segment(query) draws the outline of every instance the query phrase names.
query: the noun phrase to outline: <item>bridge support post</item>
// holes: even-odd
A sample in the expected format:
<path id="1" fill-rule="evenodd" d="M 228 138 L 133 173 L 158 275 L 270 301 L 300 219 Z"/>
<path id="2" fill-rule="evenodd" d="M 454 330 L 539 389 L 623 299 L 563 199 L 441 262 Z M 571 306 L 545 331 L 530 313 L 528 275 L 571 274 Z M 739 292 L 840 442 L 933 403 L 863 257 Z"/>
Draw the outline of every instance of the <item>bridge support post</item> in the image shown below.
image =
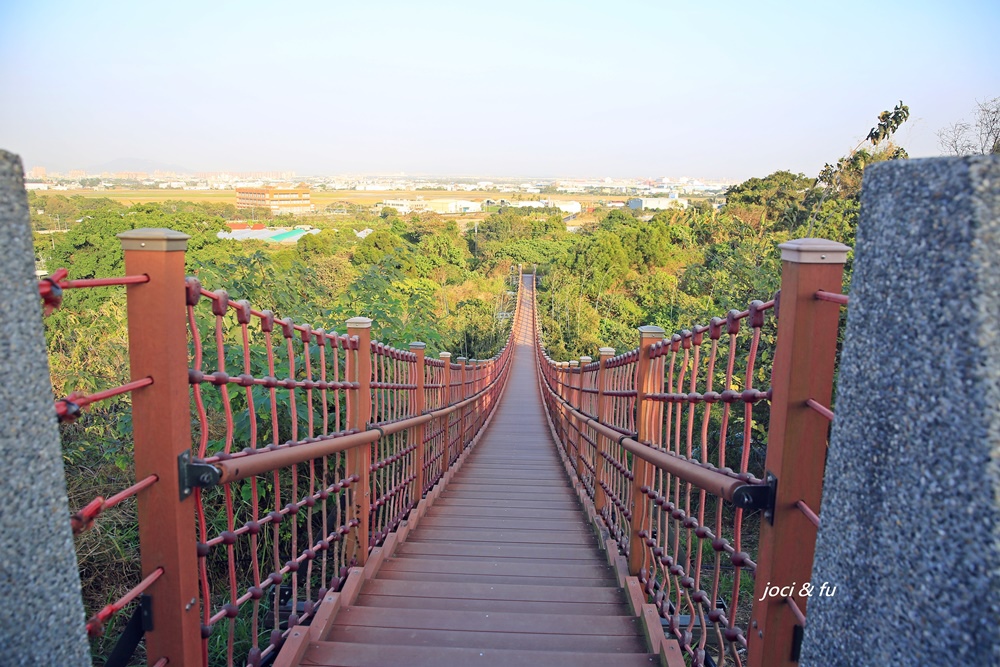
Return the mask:
<path id="1" fill-rule="evenodd" d="M 415 415 L 423 414 L 426 408 L 425 387 L 425 342 L 412 342 L 409 347 L 410 351 L 417 356 L 414 366 L 415 377 L 410 381 L 417 386 L 413 391 L 413 399 L 411 413 Z M 415 492 L 412 499 L 414 503 L 419 502 L 423 494 L 425 482 L 425 424 L 418 424 L 411 432 L 412 444 L 416 445 L 413 462 L 415 478 Z"/>
<path id="2" fill-rule="evenodd" d="M 79 667 L 92 665 L 85 630 L 79 571 L 70 524 L 65 473 L 53 399 L 32 244 L 32 231 L 20 157 L 0 149 L 0 288 L 3 294 L 3 319 L 0 323 L 0 353 L 6 378 L 0 385 L 0 411 L 3 415 L 3 435 L 0 439 L 0 455 L 5 469 L 0 484 L 0 575 L 4 583 L 0 619 L 3 631 L 1 663 L 12 665 L 53 665 Z"/>
<path id="3" fill-rule="evenodd" d="M 370 544 L 370 521 L 372 444 L 365 444 L 348 450 L 346 456 L 347 475 L 357 475 L 358 479 L 354 487 L 352 517 L 359 522 L 348 545 L 347 558 L 358 566 L 363 566 L 367 560 Z M 347 417 L 347 429 L 363 431 L 367 429 L 372 413 L 371 379 L 372 375 L 371 350 L 371 319 L 364 317 L 355 317 L 347 321 L 347 336 L 357 337 L 358 345 L 354 362 L 351 367 L 350 381 L 358 384 L 354 400 L 350 406 Z"/>
<path id="4" fill-rule="evenodd" d="M 650 356 L 650 348 L 664 338 L 664 329 L 654 326 L 639 327 L 640 338 L 639 357 L 636 363 L 636 416 L 637 440 L 642 443 L 652 442 L 659 428 L 662 415 L 662 404 L 646 399 L 648 394 L 663 390 L 655 385 L 658 374 L 654 372 L 653 361 Z M 651 516 L 647 491 L 653 481 L 653 466 L 638 457 L 632 456 L 632 489 L 629 553 L 629 572 L 645 584 L 649 576 L 645 571 L 647 549 L 645 542 L 651 528 Z"/>
<path id="5" fill-rule="evenodd" d="M 131 285 L 126 288 L 131 381 L 152 377 L 153 384 L 132 392 L 132 410 L 136 480 L 157 474 L 158 482 L 137 496 L 138 520 L 142 574 L 145 578 L 161 567 L 164 574 L 147 590 L 152 600 L 153 630 L 146 634 L 146 649 L 150 664 L 164 657 L 172 664 L 200 664 L 202 658 L 194 494 L 181 501 L 178 456 L 189 452 L 192 444 L 185 290 L 185 252 L 188 235 L 168 229 L 137 229 L 119 234 L 123 249 L 126 275 L 149 275 L 148 283 Z"/>
<path id="6" fill-rule="evenodd" d="M 609 386 L 607 366 L 608 361 L 614 356 L 615 350 L 609 347 L 602 347 L 599 351 L 599 366 L 597 374 L 597 397 L 596 418 L 602 423 L 610 423 L 610 415 L 611 405 L 606 395 Z M 606 511 L 607 495 L 601 483 L 606 483 L 606 468 L 607 438 L 597 433 L 597 457 L 595 461 L 596 476 L 595 481 L 595 509 L 599 515 Z"/>
<path id="7" fill-rule="evenodd" d="M 1000 155 L 904 160 L 874 164 L 865 169 L 855 257 L 816 554 L 812 583 L 837 587 L 836 595 L 812 595 L 802 654 L 803 665 L 892 664 L 902 667 L 1000 664 L 1000 388 Z"/>
<path id="8" fill-rule="evenodd" d="M 817 239 L 799 239 L 781 245 L 783 263 L 776 347 L 772 373 L 772 398 L 765 470 L 777 478 L 777 494 L 772 520 L 761 519 L 759 555 L 748 640 L 751 667 L 777 667 L 797 664 L 796 636 L 802 632 L 792 608 L 784 597 L 766 597 L 768 587 L 797 585 L 792 597 L 804 613 L 808 598 L 801 595 L 802 585 L 810 581 L 817 529 L 795 505 L 800 500 L 818 511 L 822 492 L 829 422 L 805 403 L 811 398 L 827 407 L 830 403 L 838 333 L 839 305 L 816 299 L 818 289 L 838 293 L 842 290 L 843 268 L 849 248 L 839 243 Z"/>

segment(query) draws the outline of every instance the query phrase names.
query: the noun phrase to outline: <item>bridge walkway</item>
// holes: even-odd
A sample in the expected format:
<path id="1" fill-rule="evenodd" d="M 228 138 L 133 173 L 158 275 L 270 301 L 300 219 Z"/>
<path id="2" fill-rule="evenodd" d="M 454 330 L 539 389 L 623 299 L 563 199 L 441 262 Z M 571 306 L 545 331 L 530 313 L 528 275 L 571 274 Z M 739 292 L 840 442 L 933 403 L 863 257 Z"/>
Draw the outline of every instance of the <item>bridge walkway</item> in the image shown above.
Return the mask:
<path id="1" fill-rule="evenodd" d="M 561 665 L 580 667 L 614 664 L 619 667 L 658 664 L 659 658 L 648 651 L 640 619 L 633 615 L 564 470 L 545 419 L 536 378 L 530 307 L 519 319 L 512 375 L 491 425 L 460 468 L 419 519 L 418 525 L 382 561 L 375 576 L 364 582 L 354 603 L 339 610 L 326 635 L 303 646 L 302 665 L 322 666 L 419 665 L 477 665 L 502 667 Z"/>

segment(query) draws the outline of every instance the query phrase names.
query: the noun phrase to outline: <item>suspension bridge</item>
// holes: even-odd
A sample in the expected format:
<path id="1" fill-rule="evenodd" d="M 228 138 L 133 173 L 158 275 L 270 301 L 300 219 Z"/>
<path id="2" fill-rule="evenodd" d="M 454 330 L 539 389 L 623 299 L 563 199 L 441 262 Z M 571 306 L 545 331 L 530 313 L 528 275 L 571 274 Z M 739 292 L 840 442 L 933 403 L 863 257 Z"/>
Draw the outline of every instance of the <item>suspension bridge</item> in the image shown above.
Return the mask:
<path id="1" fill-rule="evenodd" d="M 136 503 L 142 573 L 123 596 L 88 614 L 86 633 L 118 635 L 108 665 L 136 664 L 139 646 L 148 665 L 696 665 L 794 666 L 813 650 L 813 664 L 861 664 L 888 656 L 911 618 L 936 618 L 899 664 L 944 664 L 939 656 L 996 657 L 995 576 L 965 538 L 998 525 L 989 447 L 995 446 L 995 353 L 996 309 L 964 306 L 951 292 L 903 309 L 877 305 L 936 291 L 926 276 L 966 271 L 947 285 L 994 285 L 977 252 L 991 242 L 981 207 L 948 212 L 949 226 L 923 220 L 933 201 L 965 202 L 955 179 L 928 189 L 926 206 L 908 196 L 892 206 L 920 211 L 910 222 L 921 242 L 908 245 L 877 199 L 941 169 L 974 180 L 998 163 L 970 161 L 922 161 L 876 171 L 867 262 L 855 268 L 851 299 L 842 292 L 848 247 L 816 238 L 783 243 L 781 291 L 671 335 L 651 325 L 637 329 L 635 348 L 571 360 L 550 358 L 536 312 L 536 275 L 521 274 L 509 340 L 493 358 L 480 360 L 428 354 L 423 342 L 398 348 L 371 339 L 371 320 L 353 317 L 340 333 L 283 318 L 184 274 L 185 235 L 159 228 L 124 232 L 125 276 L 77 280 L 60 271 L 37 285 L 46 310 L 59 308 L 64 290 L 120 285 L 127 293 L 131 382 L 90 395 L 71 394 L 51 406 L 61 420 L 73 420 L 91 403 L 130 393 L 136 483 L 111 497 L 98 497 L 68 517 L 74 534 L 90 530 L 118 503 Z M 932 521 L 900 521 L 897 504 L 927 518 L 946 507 L 953 532 L 941 533 Z M 862 307 L 854 339 L 842 336 L 842 311 Z M 875 341 L 897 322 L 906 322 L 906 337 L 887 347 Z M 898 560 L 911 573 L 904 587 L 880 574 Z M 913 388 L 885 385 L 872 368 L 911 380 Z M 840 366 L 837 406 L 832 401 L 841 342 L 854 354 Z M 969 303 L 995 303 L 996 290 L 982 288 Z M 951 596 L 927 592 L 940 571 Z M 902 454 L 880 455 L 883 439 Z M 967 234 L 937 238 L 964 223 Z M 913 273 L 918 259 L 937 273 Z"/>

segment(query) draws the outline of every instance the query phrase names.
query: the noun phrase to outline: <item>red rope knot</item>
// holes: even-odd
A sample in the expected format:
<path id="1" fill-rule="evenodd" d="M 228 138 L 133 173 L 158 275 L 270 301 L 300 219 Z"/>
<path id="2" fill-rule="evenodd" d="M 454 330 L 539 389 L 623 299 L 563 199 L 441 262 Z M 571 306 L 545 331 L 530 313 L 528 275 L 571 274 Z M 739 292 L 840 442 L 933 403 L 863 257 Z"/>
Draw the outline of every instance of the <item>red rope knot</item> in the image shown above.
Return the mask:
<path id="1" fill-rule="evenodd" d="M 79 534 L 91 528 L 95 519 L 98 517 L 104 508 L 105 500 L 102 496 L 98 496 L 76 513 L 71 516 L 71 524 L 74 535 Z"/>
<path id="2" fill-rule="evenodd" d="M 740 327 L 740 319 L 742 315 L 740 311 L 733 309 L 728 312 L 726 317 L 727 331 L 728 334 L 733 335 L 738 334 Z"/>
<path id="3" fill-rule="evenodd" d="M 750 324 L 752 328 L 759 328 L 763 326 L 764 318 L 766 311 L 762 309 L 764 303 L 759 300 L 753 300 L 749 306 L 749 314 Z"/>
<path id="4" fill-rule="evenodd" d="M 44 315 L 48 315 L 56 309 L 60 307 L 62 301 L 63 289 L 59 283 L 68 276 L 68 271 L 64 268 L 60 268 L 51 276 L 41 280 L 38 283 L 39 294 L 45 306 L 44 311 Z"/>
<path id="5" fill-rule="evenodd" d="M 686 350 L 690 349 L 692 344 L 692 339 L 693 333 L 689 330 L 685 329 L 680 332 L 682 348 Z"/>
<path id="6" fill-rule="evenodd" d="M 200 281 L 194 277 L 185 277 L 185 284 L 186 304 L 189 306 L 196 306 L 202 295 L 202 287 Z"/>
<path id="7" fill-rule="evenodd" d="M 64 398 L 56 401 L 55 406 L 58 421 L 64 423 L 73 423 L 81 414 L 82 408 L 78 401 L 85 397 L 81 394 L 75 392 Z"/>
<path id="8" fill-rule="evenodd" d="M 228 310 L 229 304 L 228 292 L 222 288 L 214 292 L 215 298 L 212 302 L 212 312 L 217 316 L 224 316 Z"/>
<path id="9" fill-rule="evenodd" d="M 275 321 L 275 317 L 273 312 L 269 310 L 265 310 L 261 312 L 261 331 L 265 333 L 269 333 L 273 331 Z"/>
<path id="10" fill-rule="evenodd" d="M 251 304 L 246 300 L 237 300 L 235 307 L 237 318 L 237 322 L 242 325 L 249 324 L 251 320 Z"/>
<path id="11" fill-rule="evenodd" d="M 693 328 L 693 343 L 695 346 L 699 346 L 702 344 L 704 335 L 705 332 L 709 331 L 709 327 L 704 326 L 700 325 L 695 325 Z"/>

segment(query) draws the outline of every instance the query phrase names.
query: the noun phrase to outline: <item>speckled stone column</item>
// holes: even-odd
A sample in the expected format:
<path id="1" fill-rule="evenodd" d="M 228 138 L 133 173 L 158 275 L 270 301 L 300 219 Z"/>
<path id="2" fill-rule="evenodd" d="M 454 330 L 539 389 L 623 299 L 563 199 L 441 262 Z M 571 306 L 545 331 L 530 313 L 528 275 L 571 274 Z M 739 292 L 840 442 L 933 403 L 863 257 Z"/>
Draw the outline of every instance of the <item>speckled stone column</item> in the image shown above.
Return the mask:
<path id="1" fill-rule="evenodd" d="M 0 459 L 4 467 L 0 480 L 0 641 L 0 665 L 91 665 L 85 631 L 78 570 L 70 524 L 60 443 L 53 403 L 34 267 L 32 237 L 20 158 L 0 149 L 0 293 L 2 297 L 2 317 L 0 321 L 0 361 L 3 375 L 0 384 Z"/>
<path id="2" fill-rule="evenodd" d="M 812 583 L 836 585 L 835 596 L 809 599 L 802 664 L 819 667 L 869 665 L 1000 665 L 1000 294 L 1000 157 L 916 159 L 875 165 L 866 169 L 845 342 L 841 364 Z"/>

